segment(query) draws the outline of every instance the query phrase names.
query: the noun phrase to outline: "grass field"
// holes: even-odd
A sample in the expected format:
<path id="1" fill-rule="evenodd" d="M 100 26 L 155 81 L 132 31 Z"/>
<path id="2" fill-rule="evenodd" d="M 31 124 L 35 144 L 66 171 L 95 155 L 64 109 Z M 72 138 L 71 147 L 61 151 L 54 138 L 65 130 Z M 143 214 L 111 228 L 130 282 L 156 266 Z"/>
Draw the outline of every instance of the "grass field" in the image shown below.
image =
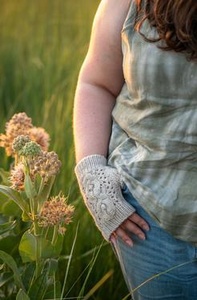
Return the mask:
<path id="1" fill-rule="evenodd" d="M 65 238 L 64 249 L 62 256 L 59 276 L 63 280 L 74 238 L 77 231 L 76 243 L 72 255 L 65 290 L 65 299 L 76 299 L 119 300 L 123 299 L 127 292 L 118 264 L 109 244 L 105 243 L 97 230 L 82 201 L 78 189 L 73 171 L 74 165 L 74 152 L 72 132 L 72 114 L 73 100 L 77 77 L 80 66 L 87 50 L 93 16 L 100 1 L 96 0 L 0 0 L 0 121 L 0 132 L 4 132 L 5 123 L 15 113 L 24 111 L 32 120 L 34 125 L 44 127 L 51 137 L 51 143 L 50 150 L 56 151 L 62 163 L 61 172 L 56 181 L 55 190 L 62 190 L 64 194 L 68 196 L 69 202 L 75 205 L 76 210 L 73 222 L 69 227 Z M 3 150 L 0 148 L 1 167 L 8 168 L 8 162 Z"/>

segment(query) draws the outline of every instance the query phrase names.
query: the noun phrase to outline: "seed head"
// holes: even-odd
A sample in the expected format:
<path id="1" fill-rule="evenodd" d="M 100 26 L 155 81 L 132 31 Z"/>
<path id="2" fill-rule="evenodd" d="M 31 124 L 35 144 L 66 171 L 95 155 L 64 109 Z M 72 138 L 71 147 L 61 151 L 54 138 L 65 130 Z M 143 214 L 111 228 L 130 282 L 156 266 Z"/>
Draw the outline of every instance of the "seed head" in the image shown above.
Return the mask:
<path id="1" fill-rule="evenodd" d="M 48 134 L 43 128 L 39 127 L 33 127 L 31 118 L 30 118 L 23 112 L 24 113 L 19 113 L 14 115 L 10 120 L 10 121 L 6 123 L 5 128 L 5 134 L 0 134 L 0 147 L 6 148 L 5 149 L 7 156 L 14 156 L 14 150 L 12 147 L 13 142 L 16 137 L 22 135 L 31 137 L 30 138 L 30 140 L 32 140 L 38 143 L 44 151 L 48 150 L 49 145 L 49 141 L 50 139 Z"/>
<path id="2" fill-rule="evenodd" d="M 57 195 L 59 196 L 52 197 L 47 201 L 44 204 L 41 211 L 39 218 L 39 225 L 42 227 L 50 227 L 58 225 L 58 230 L 60 234 L 64 234 L 66 230 L 65 226 L 69 224 L 72 220 L 72 217 L 74 212 L 74 208 L 72 205 L 68 205 L 65 197 L 61 194 Z"/>
<path id="3" fill-rule="evenodd" d="M 25 177 L 24 173 L 23 168 L 24 167 L 22 163 L 20 163 L 14 167 L 11 171 L 11 174 L 9 179 L 11 183 L 11 187 L 14 189 L 19 191 L 24 190 L 24 181 Z"/>
<path id="4" fill-rule="evenodd" d="M 30 118 L 25 114 L 27 113 L 21 112 L 23 113 L 14 114 L 10 121 L 6 123 L 5 129 L 6 135 L 14 138 L 15 137 L 19 135 L 21 135 L 27 132 L 28 132 L 29 129 L 33 127 L 31 118 Z"/>
<path id="5" fill-rule="evenodd" d="M 37 174 L 39 174 L 43 179 L 45 183 L 47 182 L 50 177 L 57 175 L 60 169 L 61 165 L 61 163 L 59 159 L 58 160 L 58 155 L 53 151 L 49 152 L 43 151 L 37 156 L 32 158 L 29 162 L 30 169 L 33 176 L 34 176 Z"/>

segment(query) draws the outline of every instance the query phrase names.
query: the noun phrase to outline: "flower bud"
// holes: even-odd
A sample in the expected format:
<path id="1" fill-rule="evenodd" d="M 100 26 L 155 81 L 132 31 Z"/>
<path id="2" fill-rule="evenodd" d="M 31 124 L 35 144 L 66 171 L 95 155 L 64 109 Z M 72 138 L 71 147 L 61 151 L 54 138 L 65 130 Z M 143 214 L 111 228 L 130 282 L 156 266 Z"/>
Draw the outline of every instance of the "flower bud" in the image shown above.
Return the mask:
<path id="1" fill-rule="evenodd" d="M 36 142 L 30 141 L 31 142 L 27 142 L 24 146 L 19 152 L 19 155 L 27 157 L 30 156 L 32 157 L 37 156 L 40 154 L 41 154 L 41 149 L 40 144 L 39 146 Z"/>
<path id="2" fill-rule="evenodd" d="M 29 136 L 24 135 L 20 135 L 16 137 L 13 142 L 12 147 L 13 151 L 17 153 L 22 150 L 22 149 L 25 145 L 27 143 L 31 141 L 29 137 Z"/>

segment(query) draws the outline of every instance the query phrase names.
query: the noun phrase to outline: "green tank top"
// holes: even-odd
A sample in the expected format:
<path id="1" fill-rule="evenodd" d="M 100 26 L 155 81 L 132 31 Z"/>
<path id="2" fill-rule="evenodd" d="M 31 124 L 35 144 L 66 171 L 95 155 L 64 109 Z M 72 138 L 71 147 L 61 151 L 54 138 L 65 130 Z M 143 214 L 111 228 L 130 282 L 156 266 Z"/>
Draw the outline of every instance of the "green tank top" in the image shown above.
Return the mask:
<path id="1" fill-rule="evenodd" d="M 123 67 L 125 82 L 121 92 L 117 98 L 112 114 L 113 120 L 112 132 L 109 147 L 108 163 L 117 169 L 122 176 L 124 181 L 134 196 L 148 213 L 166 230 L 179 239 L 187 241 L 197 246 L 197 64 L 187 60 L 185 54 L 172 51 L 164 51 L 158 48 L 158 43 L 147 43 L 141 35 L 134 30 L 135 6 L 134 1 L 132 1 L 122 32 Z M 150 26 L 147 20 L 143 25 L 142 30 L 147 37 L 157 37 L 157 31 Z"/>

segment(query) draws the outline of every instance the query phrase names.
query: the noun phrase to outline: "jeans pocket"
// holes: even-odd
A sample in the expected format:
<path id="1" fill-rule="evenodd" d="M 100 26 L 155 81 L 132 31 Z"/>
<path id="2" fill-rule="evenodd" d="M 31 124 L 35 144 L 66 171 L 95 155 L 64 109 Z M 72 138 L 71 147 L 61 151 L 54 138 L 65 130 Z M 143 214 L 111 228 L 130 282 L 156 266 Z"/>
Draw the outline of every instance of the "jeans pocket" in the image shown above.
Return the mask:
<path id="1" fill-rule="evenodd" d="M 122 189 L 122 194 L 125 200 L 131 205 L 132 205 L 135 209 L 137 205 L 138 206 L 137 200 L 134 198 L 131 192 L 125 183 L 124 182 Z"/>
<path id="2" fill-rule="evenodd" d="M 121 189 L 122 193 L 126 193 L 126 192 L 128 189 L 127 185 L 123 182 Z"/>

